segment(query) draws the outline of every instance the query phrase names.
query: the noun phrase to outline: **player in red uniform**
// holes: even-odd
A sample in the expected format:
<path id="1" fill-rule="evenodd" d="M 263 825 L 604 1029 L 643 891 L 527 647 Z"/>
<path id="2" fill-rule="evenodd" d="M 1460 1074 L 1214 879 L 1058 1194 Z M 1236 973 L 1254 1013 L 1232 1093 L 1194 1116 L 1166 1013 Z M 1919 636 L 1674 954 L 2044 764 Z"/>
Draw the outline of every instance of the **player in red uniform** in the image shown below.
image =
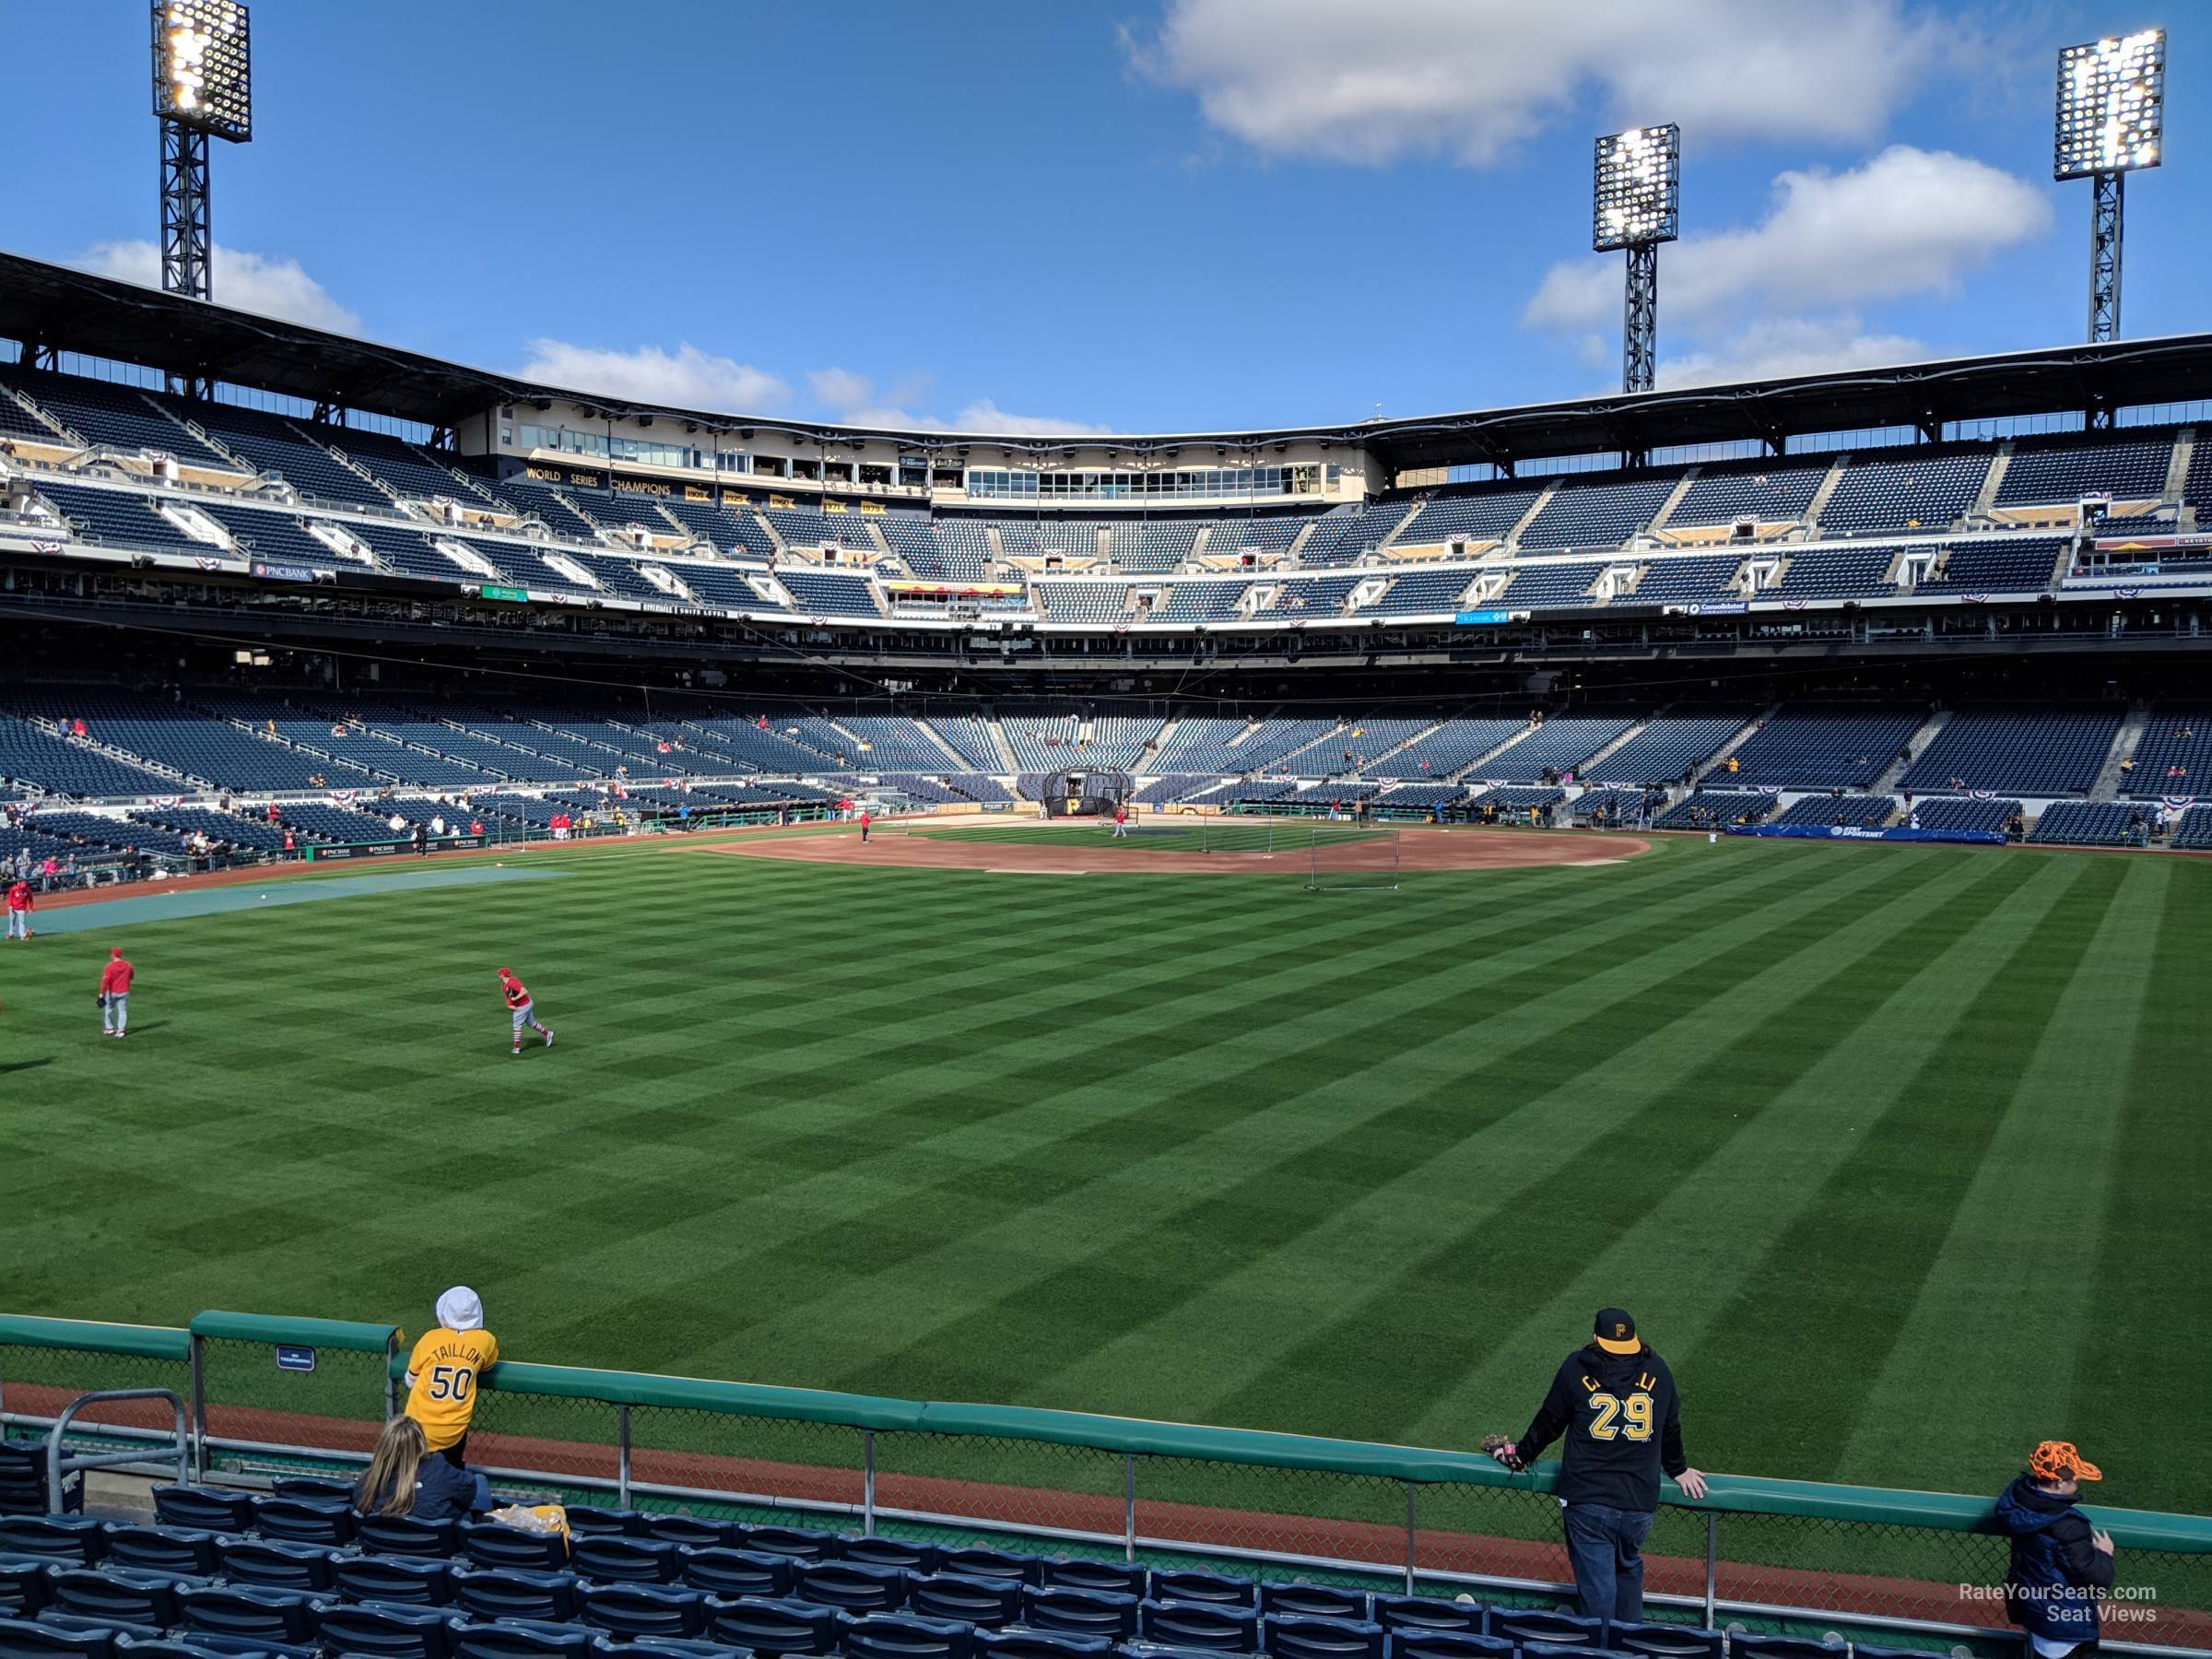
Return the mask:
<path id="1" fill-rule="evenodd" d="M 28 880 L 18 879 L 6 888 L 6 901 L 7 912 L 7 938 L 27 940 L 33 936 L 29 923 L 35 901 L 33 891 Z"/>
<path id="2" fill-rule="evenodd" d="M 858 818 L 861 843 L 865 846 L 868 843 L 872 820 L 871 816 L 867 809 L 864 806 L 860 812 Z"/>
<path id="3" fill-rule="evenodd" d="M 127 1025 L 127 1002 L 135 970 L 124 955 L 122 947 L 112 947 L 110 959 L 103 969 L 99 986 L 99 999 L 103 1019 L 103 1034 L 121 1039 L 124 1037 Z"/>
<path id="4" fill-rule="evenodd" d="M 555 1038 L 552 1030 L 534 1019 L 534 1002 L 527 989 L 510 969 L 502 967 L 496 971 L 512 1017 L 512 1053 L 519 1056 L 522 1044 L 522 1034 L 525 1026 L 541 1033 L 547 1047 L 552 1046 Z"/>

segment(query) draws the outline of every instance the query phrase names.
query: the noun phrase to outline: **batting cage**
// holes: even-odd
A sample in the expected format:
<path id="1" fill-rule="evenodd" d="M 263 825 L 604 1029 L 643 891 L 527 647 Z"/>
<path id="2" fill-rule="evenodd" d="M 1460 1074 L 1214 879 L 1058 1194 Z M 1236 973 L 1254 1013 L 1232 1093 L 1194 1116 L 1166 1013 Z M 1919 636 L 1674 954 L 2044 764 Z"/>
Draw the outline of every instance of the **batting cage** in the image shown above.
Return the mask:
<path id="1" fill-rule="evenodd" d="M 1134 781 L 1127 772 L 1085 769 L 1073 769 L 1049 774 L 1042 786 L 1041 799 L 1047 817 L 1112 817 L 1117 807 L 1124 806 L 1135 793 Z M 1133 803 L 1125 806 L 1130 818 L 1136 816 Z"/>

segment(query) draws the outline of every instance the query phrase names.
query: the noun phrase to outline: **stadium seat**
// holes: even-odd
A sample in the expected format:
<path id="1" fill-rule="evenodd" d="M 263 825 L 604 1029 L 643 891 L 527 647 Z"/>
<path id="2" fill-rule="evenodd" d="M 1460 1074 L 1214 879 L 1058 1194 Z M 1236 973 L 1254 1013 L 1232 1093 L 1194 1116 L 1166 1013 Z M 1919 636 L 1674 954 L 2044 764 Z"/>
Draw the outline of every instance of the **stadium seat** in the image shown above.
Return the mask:
<path id="1" fill-rule="evenodd" d="M 115 1637 L 112 1631 L 99 1629 L 75 1630 L 22 1619 L 0 1618 L 0 1659 L 113 1659 Z"/>
<path id="2" fill-rule="evenodd" d="M 1390 1630 L 1434 1631 L 1477 1635 L 1486 1634 L 1488 1608 L 1481 1603 L 1418 1596 L 1376 1595 L 1371 1602 L 1371 1618 Z"/>
<path id="3" fill-rule="evenodd" d="M 116 1659 L 223 1659 L 220 1651 L 215 1648 L 171 1639 L 165 1635 L 157 1638 L 117 1637 L 113 1650 Z"/>
<path id="4" fill-rule="evenodd" d="M 581 1534 L 572 1539 L 569 1564 L 579 1576 L 594 1582 L 673 1584 L 680 1579 L 680 1547 L 673 1543 L 610 1531 Z"/>
<path id="5" fill-rule="evenodd" d="M 16 1517 L 0 1515 L 0 1554 L 86 1564 L 99 1560 L 104 1541 L 102 1522 L 79 1516 L 49 1515 Z"/>
<path id="6" fill-rule="evenodd" d="M 460 1546 L 460 1524 L 451 1520 L 429 1523 L 404 1516 L 363 1516 L 357 1521 L 355 1545 L 365 1552 L 384 1556 L 450 1557 L 457 1552 Z"/>
<path id="7" fill-rule="evenodd" d="M 304 1500 L 280 1497 L 255 1500 L 252 1508 L 253 1530 L 264 1538 L 335 1547 L 351 1542 L 355 1533 L 355 1516 L 349 1503 L 327 1500 Z"/>
<path id="8" fill-rule="evenodd" d="M 172 1527 L 226 1533 L 248 1532 L 253 1528 L 253 1500 L 250 1494 L 203 1488 L 156 1485 L 152 1490 L 155 1512 L 160 1524 Z"/>
<path id="9" fill-rule="evenodd" d="M 300 1591 L 326 1592 L 338 1587 L 340 1560 L 322 1547 L 248 1537 L 222 1536 L 220 1552 L 221 1576 L 229 1583 Z M 399 1600 L 407 1598 L 378 1594 L 359 1599 Z"/>
<path id="10" fill-rule="evenodd" d="M 712 1608 L 707 1630 L 712 1640 L 759 1653 L 773 1655 L 822 1655 L 836 1652 L 839 1633 L 835 1609 L 795 1600 L 745 1597 L 730 1603 L 718 1603 Z"/>
<path id="11" fill-rule="evenodd" d="M 312 1634 L 312 1599 L 302 1593 L 246 1586 L 183 1589 L 177 1597 L 181 1623 L 188 1629 L 218 1634 L 289 1643 L 305 1642 Z"/>
<path id="12" fill-rule="evenodd" d="M 958 1620 L 976 1627 L 996 1629 L 1017 1621 L 1021 1617 L 1022 1587 L 1018 1580 L 1004 1578 L 991 1579 L 943 1573 L 912 1582 L 906 1604 L 908 1610 L 924 1618 Z"/>
<path id="13" fill-rule="evenodd" d="M 323 1601 L 313 1605 L 317 1641 L 327 1652 L 373 1659 L 447 1659 L 447 1617 L 440 1610 L 401 1605 Z"/>
<path id="14" fill-rule="evenodd" d="M 857 1613 L 893 1611 L 903 1604 L 911 1575 L 900 1568 L 870 1566 L 840 1559 L 804 1566 L 796 1576 L 794 1594 L 796 1598 Z"/>
<path id="15" fill-rule="evenodd" d="M 473 1564 L 486 1568 L 551 1571 L 562 1570 L 568 1562 L 568 1544 L 558 1535 L 531 1534 L 494 1522 L 463 1523 L 459 1530 L 462 1554 Z"/>
<path id="16" fill-rule="evenodd" d="M 49 1581 L 54 1569 L 52 1562 L 36 1558 L 0 1556 L 0 1618 L 30 1618 L 47 1604 Z"/>
<path id="17" fill-rule="evenodd" d="M 469 1618 L 564 1623 L 577 1618 L 582 1583 L 577 1574 L 569 1571 L 548 1572 L 512 1569 L 461 1571 L 453 1575 L 451 1603 Z"/>
<path id="18" fill-rule="evenodd" d="M 594 1640 L 593 1653 L 609 1655 L 644 1655 L 653 1659 L 749 1659 L 744 1651 L 704 1641 L 684 1641 L 644 1637 L 631 1641 L 618 1641 L 604 1636 Z"/>
<path id="19" fill-rule="evenodd" d="M 641 1535 L 675 1544 L 690 1550 L 725 1547 L 742 1544 L 743 1529 L 733 1523 L 698 1518 L 689 1514 L 641 1512 Z"/>
<path id="20" fill-rule="evenodd" d="M 1156 1601 L 1202 1603 L 1244 1608 L 1257 1606 L 1257 1586 L 1253 1580 L 1200 1571 L 1167 1570 L 1151 1571 L 1148 1583 L 1148 1598 Z"/>
<path id="21" fill-rule="evenodd" d="M 949 1550 L 942 1558 L 939 1571 L 969 1577 L 1014 1579 L 1025 1583 L 1037 1583 L 1047 1562 L 1045 1558 L 980 1547 Z"/>
<path id="22" fill-rule="evenodd" d="M 164 1527 L 111 1524 L 103 1528 L 102 1563 L 129 1570 L 204 1578 L 216 1576 L 220 1570 L 222 1535 Z"/>
<path id="23" fill-rule="evenodd" d="M 1041 1586 L 1110 1593 L 1140 1597 L 1145 1594 L 1148 1576 L 1146 1569 L 1138 1565 L 1082 1559 L 1057 1559 L 1045 1561 L 1037 1582 Z"/>
<path id="24" fill-rule="evenodd" d="M 1528 1642 L 1522 1645 L 1519 1651 L 1524 1659 L 1608 1659 L 1606 1651 L 1598 1647 L 1539 1642 Z"/>
<path id="25" fill-rule="evenodd" d="M 833 1559 L 841 1554 L 844 1541 L 841 1535 L 811 1529 L 768 1526 L 747 1529 L 745 1547 L 759 1552 L 786 1556 L 804 1561 L 820 1561 Z"/>
<path id="26" fill-rule="evenodd" d="M 840 1652 L 848 1659 L 968 1659 L 971 1637 L 970 1626 L 956 1620 L 927 1618 L 906 1614 L 876 1614 L 857 1617 L 846 1616 L 840 1619 Z"/>
<path id="27" fill-rule="evenodd" d="M 581 1659 L 591 1651 L 594 1636 L 581 1627 L 538 1629 L 521 1622 L 474 1622 L 457 1619 L 448 1628 L 449 1659 Z"/>
<path id="28" fill-rule="evenodd" d="M 455 1582 L 450 1564 L 441 1558 L 348 1556 L 335 1559 L 331 1564 L 333 1586 L 340 1596 L 347 1600 L 412 1606 L 444 1606 L 455 1598 Z"/>
<path id="29" fill-rule="evenodd" d="M 1842 1643 L 1827 1643 L 1783 1636 L 1745 1633 L 1732 1635 L 1729 1640 L 1730 1659 L 1833 1659 L 1845 1650 Z"/>
<path id="30" fill-rule="evenodd" d="M 1022 1622 L 1030 1628 L 1050 1632 L 1124 1639 L 1137 1633 L 1140 1600 L 1136 1595 L 1103 1591 L 1034 1586 L 1024 1589 Z"/>
<path id="31" fill-rule="evenodd" d="M 104 1565 L 99 1570 L 76 1568 L 54 1570 L 48 1582 L 46 1605 L 40 1614 L 57 1613 L 164 1630 L 178 1622 L 177 1600 L 178 1581 L 168 1575 L 128 1571 Z"/>
<path id="32" fill-rule="evenodd" d="M 1138 1605 L 1138 1632 L 1145 1643 L 1194 1650 L 1243 1654 L 1258 1649 L 1258 1619 L 1256 1612 L 1215 1603 L 1164 1602 L 1148 1600 Z"/>
<path id="33" fill-rule="evenodd" d="M 1307 1617 L 1365 1621 L 1371 1618 L 1370 1597 L 1365 1594 L 1335 1586 L 1295 1583 L 1264 1582 L 1259 1585 L 1259 1605 L 1264 1616 Z"/>
<path id="34" fill-rule="evenodd" d="M 624 1638 L 651 1636 L 687 1640 L 700 1636 L 706 1628 L 709 1600 L 703 1593 L 689 1589 L 644 1584 L 586 1585 L 580 1586 L 578 1617 L 584 1625 Z"/>
<path id="35" fill-rule="evenodd" d="M 1574 1647 L 1603 1648 L 1605 1637 L 1605 1621 L 1581 1615 L 1534 1609 L 1493 1607 L 1488 1615 L 1487 1633 L 1505 1637 L 1525 1646 L 1532 1642 Z"/>
<path id="36" fill-rule="evenodd" d="M 300 1477 L 283 1477 L 273 1480 L 273 1492 L 279 1498 L 302 1501 L 351 1504 L 355 1495 L 355 1483 L 342 1479 Z"/>
<path id="37" fill-rule="evenodd" d="M 977 1630 L 971 1642 L 971 1653 L 999 1659 L 1101 1659 L 1113 1652 L 1113 1643 L 1107 1638 L 1049 1633 L 1018 1628 L 999 1630 Z"/>
<path id="38" fill-rule="evenodd" d="M 582 1506 L 570 1506 L 565 1509 L 572 1541 L 589 1535 L 606 1535 L 641 1536 L 646 1532 L 645 1517 L 638 1511 Z"/>
<path id="39" fill-rule="evenodd" d="M 779 1598 L 789 1594 L 800 1565 L 790 1558 L 743 1549 L 710 1548 L 686 1551 L 681 1563 L 682 1582 L 690 1587 L 729 1599 L 744 1596 Z"/>
<path id="40" fill-rule="evenodd" d="M 1278 1659 L 1382 1659 L 1387 1634 L 1380 1625 L 1368 1621 L 1296 1615 L 1266 1617 L 1261 1623 L 1261 1649 Z"/>
<path id="41" fill-rule="evenodd" d="M 246 1659 L 316 1659 L 317 1649 L 311 1645 L 276 1643 L 257 1639 L 245 1639 L 211 1632 L 193 1632 L 187 1637 L 192 1646 L 204 1652 Z"/>
<path id="42" fill-rule="evenodd" d="M 1511 1659 L 1517 1650 L 1511 1638 L 1488 1636 L 1464 1630 L 1402 1625 L 1390 1630 L 1390 1651 L 1393 1659 Z"/>
<path id="43" fill-rule="evenodd" d="M 45 1450 L 42 1442 L 16 1443 L 0 1441 L 0 1516 L 21 1515 L 43 1517 L 50 1512 Z M 79 1473 L 65 1477 L 62 1512 L 70 1514 L 81 1511 L 83 1497 L 83 1476 Z"/>
<path id="44" fill-rule="evenodd" d="M 1616 1621 L 1609 1624 L 1606 1647 L 1616 1653 L 1641 1654 L 1649 1659 L 1723 1659 L 1725 1640 L 1719 1631 L 1696 1627 L 1653 1623 L 1626 1623 Z"/>
<path id="45" fill-rule="evenodd" d="M 892 1538 L 865 1536 L 850 1539 L 845 1544 L 840 1559 L 871 1565 L 898 1567 L 914 1574 L 926 1575 L 939 1571 L 945 1553 L 935 1546 Z"/>

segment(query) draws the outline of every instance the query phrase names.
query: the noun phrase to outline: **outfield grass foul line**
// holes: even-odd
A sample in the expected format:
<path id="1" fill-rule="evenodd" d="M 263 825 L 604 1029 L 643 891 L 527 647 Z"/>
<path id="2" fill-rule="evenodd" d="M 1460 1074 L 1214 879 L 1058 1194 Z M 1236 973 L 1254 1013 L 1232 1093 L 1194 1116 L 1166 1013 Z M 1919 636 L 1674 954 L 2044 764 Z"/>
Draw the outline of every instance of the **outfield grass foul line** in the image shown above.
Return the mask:
<path id="1" fill-rule="evenodd" d="M 245 884 L 146 895 L 33 912 L 36 934 L 71 934 L 371 894 L 480 885 L 488 883 L 562 879 L 565 871 L 470 866 L 439 870 L 401 871 L 306 881 L 277 881 L 262 889 Z"/>

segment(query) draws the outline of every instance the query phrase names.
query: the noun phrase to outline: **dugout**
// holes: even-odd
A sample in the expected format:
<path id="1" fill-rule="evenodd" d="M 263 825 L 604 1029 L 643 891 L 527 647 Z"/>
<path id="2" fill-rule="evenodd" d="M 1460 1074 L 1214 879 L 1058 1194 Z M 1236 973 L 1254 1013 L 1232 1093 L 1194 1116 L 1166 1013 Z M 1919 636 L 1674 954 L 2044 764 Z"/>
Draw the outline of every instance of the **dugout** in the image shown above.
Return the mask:
<path id="1" fill-rule="evenodd" d="M 1089 769 L 1072 769 L 1050 774 L 1045 781 L 1042 798 L 1046 812 L 1050 817 L 1081 817 L 1110 816 L 1135 793 L 1130 773 Z"/>

